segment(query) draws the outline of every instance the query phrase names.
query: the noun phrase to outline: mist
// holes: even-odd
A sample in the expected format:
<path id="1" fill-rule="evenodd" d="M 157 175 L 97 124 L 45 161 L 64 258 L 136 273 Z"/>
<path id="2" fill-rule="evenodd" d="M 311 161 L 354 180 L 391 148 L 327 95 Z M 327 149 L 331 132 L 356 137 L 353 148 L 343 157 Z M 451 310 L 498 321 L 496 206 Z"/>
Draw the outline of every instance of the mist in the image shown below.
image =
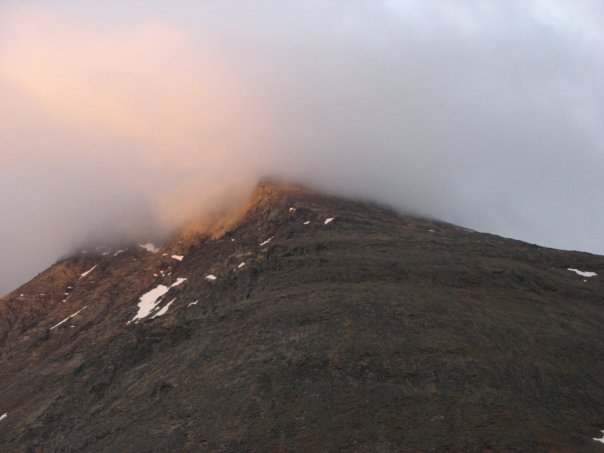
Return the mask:
<path id="1" fill-rule="evenodd" d="M 505 2 L 416 0 L 352 1 L 91 2 L 78 1 L 0 3 L 0 295 L 12 290 L 89 237 L 132 238 L 163 234 L 189 218 L 245 196 L 262 176 L 273 175 L 333 193 L 379 201 L 401 210 L 547 246 L 604 254 L 604 5 L 599 1 L 510 0 Z"/>

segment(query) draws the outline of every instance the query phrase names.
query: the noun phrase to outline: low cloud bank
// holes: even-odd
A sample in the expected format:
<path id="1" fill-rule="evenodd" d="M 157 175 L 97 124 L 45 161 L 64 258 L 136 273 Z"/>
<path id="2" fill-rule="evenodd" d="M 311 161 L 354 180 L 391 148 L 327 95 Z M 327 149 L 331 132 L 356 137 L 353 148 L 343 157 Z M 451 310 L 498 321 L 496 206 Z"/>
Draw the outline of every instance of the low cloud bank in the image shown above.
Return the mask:
<path id="1" fill-rule="evenodd" d="M 604 85 L 604 11 L 598 2 L 517 1 L 490 3 L 470 0 L 447 5 L 440 1 L 398 1 L 372 2 L 207 2 L 177 6 L 172 2 L 66 2 L 24 5 L 5 1 L 0 9 L 0 293 L 8 292 L 86 238 L 162 234 L 194 214 L 213 210 L 224 200 L 237 200 L 264 175 L 275 175 L 341 194 L 377 200 L 404 210 L 543 245 L 604 253 L 604 183 Z"/>

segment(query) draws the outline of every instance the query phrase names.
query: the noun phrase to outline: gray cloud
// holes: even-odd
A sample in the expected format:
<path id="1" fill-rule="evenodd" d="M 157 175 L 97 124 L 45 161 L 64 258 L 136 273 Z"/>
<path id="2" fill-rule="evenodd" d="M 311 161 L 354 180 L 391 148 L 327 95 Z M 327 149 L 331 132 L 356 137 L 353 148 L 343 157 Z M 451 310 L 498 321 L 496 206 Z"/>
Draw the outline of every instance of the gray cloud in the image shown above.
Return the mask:
<path id="1" fill-rule="evenodd" d="M 173 2 L 118 3 L 62 2 L 25 7 L 9 2 L 0 6 L 0 271 L 0 294 L 8 291 L 90 236 L 137 234 L 142 230 L 167 231 L 192 214 L 214 208 L 218 200 L 249 190 L 260 175 L 275 174 L 342 194 L 383 201 L 396 208 L 543 245 L 604 253 L 603 173 L 604 169 L 604 11 L 599 2 L 529 1 L 475 2 L 393 1 L 378 2 L 207 2 L 175 6 Z"/>

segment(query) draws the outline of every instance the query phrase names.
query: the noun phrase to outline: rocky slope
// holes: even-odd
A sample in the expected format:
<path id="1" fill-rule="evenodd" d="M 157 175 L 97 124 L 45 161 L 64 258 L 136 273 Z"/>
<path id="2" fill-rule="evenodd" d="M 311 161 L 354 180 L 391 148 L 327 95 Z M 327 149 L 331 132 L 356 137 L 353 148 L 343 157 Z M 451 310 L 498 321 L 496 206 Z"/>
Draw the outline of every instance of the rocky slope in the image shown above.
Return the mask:
<path id="1" fill-rule="evenodd" d="M 604 451 L 604 444 L 593 440 L 604 427 L 604 256 L 547 249 L 438 222 L 402 216 L 380 207 L 318 194 L 304 189 L 261 184 L 244 210 L 212 228 L 186 228 L 156 253 L 135 245 L 123 250 L 95 249 L 66 258 L 0 300 L 0 451 L 492 451 Z M 568 268 L 597 274 L 583 276 Z"/>

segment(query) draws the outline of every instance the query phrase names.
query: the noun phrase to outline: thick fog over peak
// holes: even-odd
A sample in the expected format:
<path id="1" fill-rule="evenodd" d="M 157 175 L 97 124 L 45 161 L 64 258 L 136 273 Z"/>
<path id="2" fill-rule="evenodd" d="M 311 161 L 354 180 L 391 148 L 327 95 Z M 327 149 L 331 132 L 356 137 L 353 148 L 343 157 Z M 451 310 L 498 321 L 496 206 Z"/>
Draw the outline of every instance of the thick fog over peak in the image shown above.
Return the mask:
<path id="1" fill-rule="evenodd" d="M 169 2 L 88 1 L 2 2 L 0 11 L 0 293 L 8 292 L 88 237 L 134 237 L 165 232 L 192 216 L 245 196 L 262 175 L 275 175 L 336 193 L 379 201 L 400 209 L 547 246 L 604 253 L 604 7 L 600 1 L 429 1 Z"/>

